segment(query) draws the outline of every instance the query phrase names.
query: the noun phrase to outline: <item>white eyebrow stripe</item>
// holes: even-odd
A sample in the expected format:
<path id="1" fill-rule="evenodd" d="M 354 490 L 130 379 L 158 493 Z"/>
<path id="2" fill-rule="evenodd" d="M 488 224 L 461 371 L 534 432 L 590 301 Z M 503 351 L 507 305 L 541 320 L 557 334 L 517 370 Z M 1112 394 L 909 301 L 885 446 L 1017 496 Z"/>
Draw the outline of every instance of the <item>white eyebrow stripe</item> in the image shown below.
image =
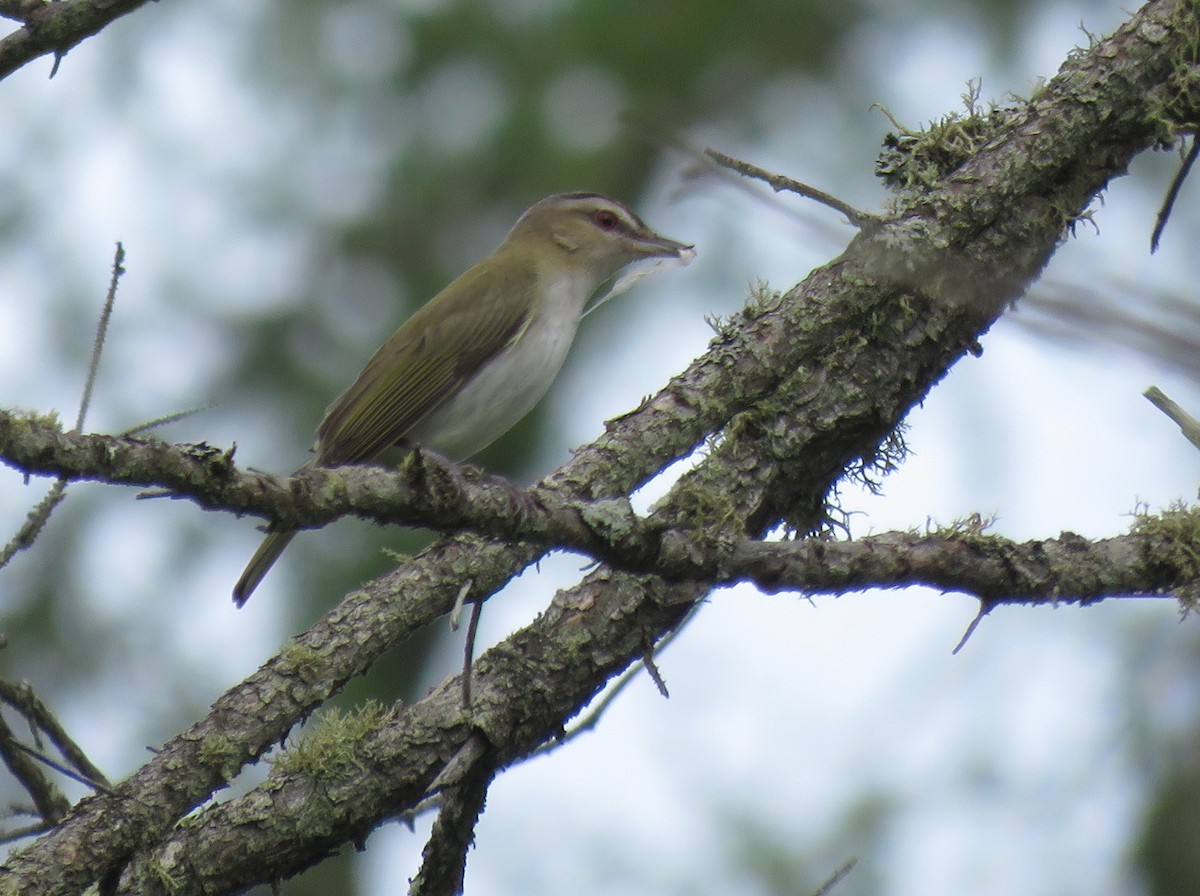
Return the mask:
<path id="1" fill-rule="evenodd" d="M 645 229 L 644 223 L 628 209 L 623 206 L 600 197 L 595 198 L 599 200 L 590 205 L 590 211 L 608 210 L 615 214 L 627 230 L 638 231 Z"/>
<path id="2" fill-rule="evenodd" d="M 560 194 L 559 198 L 568 202 L 581 212 L 590 216 L 601 210 L 609 211 L 617 216 L 623 228 L 633 233 L 639 233 L 648 229 L 644 222 L 631 210 L 622 203 L 599 194 L 584 192 Z"/>

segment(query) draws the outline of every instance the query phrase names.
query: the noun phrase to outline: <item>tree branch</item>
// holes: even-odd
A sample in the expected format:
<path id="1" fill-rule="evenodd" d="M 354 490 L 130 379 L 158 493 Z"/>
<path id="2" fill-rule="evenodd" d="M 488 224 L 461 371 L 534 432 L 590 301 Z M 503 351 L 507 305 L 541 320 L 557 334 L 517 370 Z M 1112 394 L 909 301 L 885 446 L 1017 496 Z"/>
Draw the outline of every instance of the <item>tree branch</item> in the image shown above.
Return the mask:
<path id="1" fill-rule="evenodd" d="M 487 745 L 483 737 L 473 736 L 460 749 L 431 788 L 443 796 L 438 816 L 425 849 L 421 870 L 412 882 L 409 896 L 455 896 L 462 893 L 467 853 L 474 840 L 474 828 L 483 809 L 487 791 L 496 769 L 486 761 Z"/>
<path id="2" fill-rule="evenodd" d="M 17 21 L 24 22 L 43 9 L 46 4 L 47 0 L 0 0 L 0 16 Z"/>
<path id="3" fill-rule="evenodd" d="M 669 525 L 639 517 L 625 499 L 578 500 L 546 486 L 525 493 L 501 478 L 472 467 L 454 467 L 433 454 L 412 454 L 397 472 L 371 467 L 318 468 L 284 479 L 235 469 L 231 453 L 202 445 L 173 445 L 145 439 L 66 433 L 54 420 L 0 411 L 0 458 L 24 472 L 173 489 L 209 510 L 252 512 L 279 520 L 285 528 L 323 524 L 349 513 L 381 523 L 417 525 L 446 532 L 468 531 L 536 545 L 540 550 L 571 549 L 627 572 L 655 575 L 669 581 L 698 581 L 721 586 L 747 581 L 766 591 L 793 590 L 824 594 L 871 587 L 933 586 L 999 602 L 1088 601 L 1106 597 L 1190 589 L 1200 578 L 1200 570 L 1187 562 L 1188 550 L 1200 551 L 1191 528 L 1200 513 L 1176 507 L 1160 517 L 1141 516 L 1132 535 L 1093 542 L 1065 532 L 1059 539 L 1018 543 L 984 533 L 978 524 L 960 526 L 938 536 L 892 533 L 841 543 L 823 537 L 773 543 L 724 533 L 716 540 L 687 525 Z M 1146 557 L 1175 558 L 1171 563 L 1161 558 L 1151 570 Z"/>
<path id="4" fill-rule="evenodd" d="M 37 812 L 44 821 L 52 824 L 58 822 L 70 810 L 70 804 L 66 797 L 46 775 L 41 765 L 23 749 L 5 720 L 0 715 L 0 759 L 30 796 Z"/>
<path id="5" fill-rule="evenodd" d="M 0 40 L 0 79 L 5 78 L 27 63 L 43 55 L 53 53 L 60 58 L 85 39 L 94 35 L 113 21 L 145 4 L 148 0 L 61 0 L 57 2 L 34 2 L 30 0 L 9 0 L 4 4 L 3 15 L 23 21 L 23 26 Z"/>
<path id="6" fill-rule="evenodd" d="M 38 732 L 44 733 L 78 775 L 78 779 L 93 787 L 107 787 L 109 783 L 106 777 L 71 737 L 58 719 L 34 692 L 28 682 L 17 685 L 0 679 L 0 699 L 24 716 L 35 736 L 35 741 L 39 743 Z"/>

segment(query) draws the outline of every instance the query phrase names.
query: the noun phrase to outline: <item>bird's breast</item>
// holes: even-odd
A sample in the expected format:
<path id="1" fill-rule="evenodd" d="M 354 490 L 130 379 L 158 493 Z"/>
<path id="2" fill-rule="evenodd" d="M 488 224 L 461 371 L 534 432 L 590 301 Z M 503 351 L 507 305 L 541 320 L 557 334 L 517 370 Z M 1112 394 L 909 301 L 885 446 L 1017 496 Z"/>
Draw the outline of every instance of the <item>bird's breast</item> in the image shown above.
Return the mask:
<path id="1" fill-rule="evenodd" d="M 590 283 L 580 283 L 563 278 L 552 285 L 527 326 L 493 359 L 485 364 L 461 389 L 422 420 L 409 434 L 410 439 L 433 449 L 451 459 L 466 459 L 484 448 L 517 423 L 546 393 L 559 372 L 574 341 L 583 307 L 593 290 Z"/>

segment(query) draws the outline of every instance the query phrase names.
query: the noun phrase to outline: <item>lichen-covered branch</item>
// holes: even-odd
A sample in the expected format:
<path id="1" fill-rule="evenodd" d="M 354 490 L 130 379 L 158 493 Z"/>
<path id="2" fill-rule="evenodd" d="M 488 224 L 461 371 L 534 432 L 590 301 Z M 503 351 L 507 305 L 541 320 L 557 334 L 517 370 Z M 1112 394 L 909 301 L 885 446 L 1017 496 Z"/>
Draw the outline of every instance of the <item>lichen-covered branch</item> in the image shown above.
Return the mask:
<path id="1" fill-rule="evenodd" d="M 1200 509 L 1177 507 L 1158 515 L 1141 515 L 1129 535 L 1091 541 L 1068 531 L 1055 538 L 1017 543 L 998 536 L 960 530 L 939 534 L 888 533 L 853 541 L 805 540 L 781 543 L 745 542 L 736 549 L 727 568 L 737 570 L 736 580 L 752 581 L 760 590 L 839 594 L 866 588 L 894 588 L 919 585 L 972 595 L 989 604 L 1091 603 L 1105 598 L 1141 596 L 1180 596 L 1189 606 L 1200 584 Z"/>
<path id="2" fill-rule="evenodd" d="M 715 586 L 749 581 L 765 591 L 840 592 L 864 588 L 925 585 L 967 593 L 993 602 L 1090 601 L 1102 597 L 1189 591 L 1200 581 L 1200 567 L 1187 562 L 1191 550 L 1200 556 L 1199 512 L 1177 507 L 1160 516 L 1141 515 L 1132 535 L 1092 542 L 1066 532 L 1057 539 L 1017 544 L 965 523 L 940 534 L 889 533 L 849 542 L 816 537 L 770 543 L 728 531 L 714 537 L 686 524 L 673 526 L 639 517 L 624 498 L 585 500 L 564 495 L 562 489 L 543 487 L 527 492 L 473 467 L 454 468 L 435 456 L 414 454 L 395 471 L 366 467 L 309 470 L 292 478 L 237 471 L 230 454 L 204 445 L 171 445 L 157 441 L 66 432 L 52 419 L 0 411 L 0 459 L 24 472 L 168 488 L 208 509 L 259 513 L 290 527 L 322 524 L 349 512 L 378 522 L 416 525 L 451 532 L 467 530 L 551 549 L 574 550 L 627 572 L 651 574 L 669 581 L 696 581 Z"/>
<path id="3" fill-rule="evenodd" d="M 762 296 L 720 331 L 710 353 L 544 483 L 571 501 L 618 497 L 719 429 L 723 435 L 647 521 L 652 527 L 689 531 L 698 544 L 724 551 L 783 523 L 802 533 L 822 525 L 829 486 L 850 469 L 895 458 L 883 449 L 903 417 L 1037 276 L 1070 225 L 1136 154 L 1200 120 L 1200 104 L 1185 77 L 1196 69 L 1197 9 L 1191 0 L 1152 0 L 1113 36 L 1074 56 L 1034 99 L 998 114 L 977 114 L 941 130 L 958 154 L 924 152 L 920 135 L 907 134 L 888 166 L 900 193 L 877 227 L 858 235 L 845 253 L 782 296 Z M 420 800 L 446 764 L 472 738 L 483 737 L 497 769 L 518 760 L 555 736 L 607 681 L 678 623 L 711 586 L 599 569 L 576 588 L 558 595 L 535 622 L 484 653 L 474 665 L 472 711 L 463 711 L 460 684 L 450 681 L 348 745 L 344 761 L 322 770 L 280 769 L 250 792 L 179 821 L 248 761 L 258 756 L 303 716 L 419 626 L 449 609 L 467 580 L 471 599 L 482 599 L 538 555 L 539 548 L 469 536 L 446 538 L 413 562 L 355 592 L 248 679 L 218 699 L 210 716 L 172 740 L 128 781 L 79 805 L 57 828 L 0 867 L 0 892 L 70 893 L 121 869 L 120 892 L 194 894 L 231 890 L 294 873 L 341 843 L 359 841 L 374 825 Z"/>

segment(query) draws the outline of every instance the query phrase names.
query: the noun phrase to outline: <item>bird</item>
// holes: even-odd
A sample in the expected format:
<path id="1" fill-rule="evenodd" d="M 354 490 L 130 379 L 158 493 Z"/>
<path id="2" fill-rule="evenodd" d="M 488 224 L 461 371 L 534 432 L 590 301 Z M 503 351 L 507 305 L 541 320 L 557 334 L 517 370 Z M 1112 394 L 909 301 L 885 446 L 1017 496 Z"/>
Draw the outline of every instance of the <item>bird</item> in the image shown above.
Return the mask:
<path id="1" fill-rule="evenodd" d="M 603 286 L 628 265 L 647 259 L 674 259 L 686 264 L 695 256 L 694 247 L 657 234 L 623 203 L 592 191 L 550 194 L 525 211 L 492 254 L 473 265 L 409 317 L 373 355 L 355 381 L 327 409 L 317 429 L 313 459 L 296 471 L 369 463 L 396 445 L 418 445 L 453 461 L 467 460 L 512 427 L 544 396 L 558 374 L 575 339 L 582 315 L 604 294 Z M 242 607 L 298 531 L 269 531 L 232 591 L 235 606 Z"/>

